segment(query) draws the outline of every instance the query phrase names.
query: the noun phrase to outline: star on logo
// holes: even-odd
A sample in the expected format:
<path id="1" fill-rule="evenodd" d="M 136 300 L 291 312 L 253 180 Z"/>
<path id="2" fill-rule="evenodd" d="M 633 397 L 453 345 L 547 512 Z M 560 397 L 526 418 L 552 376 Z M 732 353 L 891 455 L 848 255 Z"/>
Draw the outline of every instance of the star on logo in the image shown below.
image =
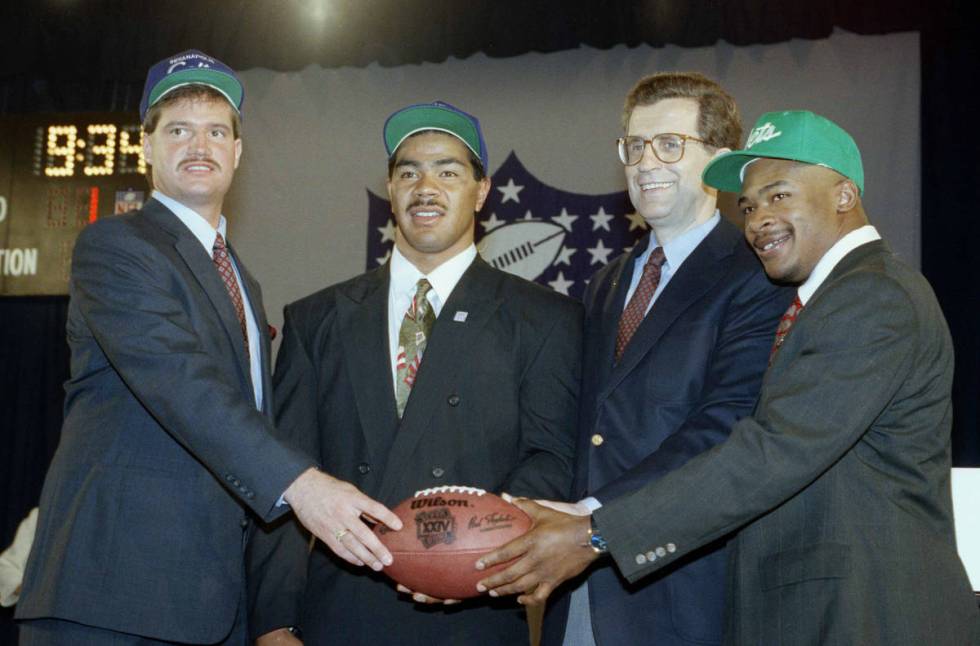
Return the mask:
<path id="1" fill-rule="evenodd" d="M 609 221 L 613 219 L 614 216 L 605 212 L 603 207 L 599 206 L 598 212 L 589 216 L 593 223 L 592 231 L 596 231 L 600 229 L 604 229 L 607 231 L 611 231 L 609 224 Z"/>
<path id="2" fill-rule="evenodd" d="M 377 229 L 381 235 L 381 243 L 388 241 L 394 241 L 395 226 L 393 222 L 389 220 L 384 227 L 377 227 Z"/>
<path id="3" fill-rule="evenodd" d="M 629 231 L 631 232 L 635 229 L 643 230 L 647 228 L 646 222 L 640 214 L 635 212 L 626 214 L 626 216 L 629 221 Z"/>
<path id="4" fill-rule="evenodd" d="M 598 239 L 595 247 L 587 248 L 587 250 L 591 257 L 590 265 L 595 264 L 605 265 L 609 263 L 608 256 L 615 250 L 611 248 L 606 248 L 601 239 Z"/>
<path id="5" fill-rule="evenodd" d="M 576 282 L 572 280 L 566 280 L 562 271 L 559 271 L 555 280 L 548 282 L 548 285 L 555 291 L 568 296 L 568 289 Z"/>
<path id="6" fill-rule="evenodd" d="M 565 247 L 563 246 L 560 251 L 556 259 L 552 264 L 556 266 L 560 264 L 571 265 L 571 257 L 578 249 Z"/>
<path id="7" fill-rule="evenodd" d="M 391 251 L 390 249 L 386 251 L 383 257 L 375 258 L 376 261 L 379 266 L 382 265 L 388 261 L 391 255 Z"/>
<path id="8" fill-rule="evenodd" d="M 572 231 L 572 223 L 580 216 L 569 214 L 564 207 L 559 215 L 551 218 L 551 220 L 555 222 L 570 232 Z"/>
<path id="9" fill-rule="evenodd" d="M 507 222 L 498 219 L 495 213 L 491 213 L 490 217 L 485 220 L 480 222 L 481 226 L 483 226 L 485 232 L 489 232 L 494 229 L 498 227 L 503 226 Z"/>
<path id="10" fill-rule="evenodd" d="M 519 193 L 525 187 L 522 185 L 516 185 L 511 177 L 508 181 L 506 185 L 496 187 L 502 194 L 501 204 L 505 203 L 512 199 L 515 203 L 520 203 Z"/>
<path id="11" fill-rule="evenodd" d="M 527 210 L 523 218 L 523 220 L 529 220 L 527 221 L 533 220 L 535 219 L 530 209 L 528 210 Z"/>

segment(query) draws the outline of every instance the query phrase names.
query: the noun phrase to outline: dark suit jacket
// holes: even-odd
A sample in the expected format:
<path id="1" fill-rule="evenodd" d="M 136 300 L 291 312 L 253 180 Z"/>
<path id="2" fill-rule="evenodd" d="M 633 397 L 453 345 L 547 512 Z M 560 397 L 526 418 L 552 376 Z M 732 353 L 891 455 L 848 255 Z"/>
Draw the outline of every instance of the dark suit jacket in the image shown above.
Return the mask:
<path id="1" fill-rule="evenodd" d="M 388 266 L 383 267 L 307 297 L 286 308 L 284 334 L 275 375 L 278 431 L 315 452 L 326 472 L 355 484 L 365 493 L 391 507 L 424 488 L 457 483 L 521 495 L 565 499 L 569 493 L 580 368 L 582 306 L 564 296 L 492 268 L 478 257 L 463 275 L 435 322 L 415 384 L 400 424 L 396 414 L 388 346 Z M 393 582 L 366 569 L 348 567 L 319 544 L 308 560 L 304 542 L 288 524 L 254 544 L 253 630 L 258 634 L 286 625 L 300 624 L 310 644 L 506 644 L 526 642 L 528 633 L 521 609 L 510 599 L 495 603 L 486 598 L 445 609 L 421 607 L 395 591 Z M 467 312 L 465 321 L 456 321 L 456 312 Z"/>
<path id="2" fill-rule="evenodd" d="M 944 318 L 925 278 L 896 259 L 882 241 L 862 245 L 844 257 L 801 312 L 765 378 L 756 413 L 738 423 L 727 441 L 656 482 L 595 512 L 621 572 L 632 581 L 666 567 L 703 545 L 738 530 L 731 548 L 727 642 L 739 645 L 976 645 L 978 611 L 955 546 L 950 493 L 950 395 L 954 352 Z"/>
<path id="3" fill-rule="evenodd" d="M 685 260 L 650 310 L 617 364 L 612 360 L 615 341 L 636 258 L 644 253 L 650 237 L 597 273 L 587 290 L 582 402 L 574 490 L 575 500 L 590 495 L 604 503 L 653 481 L 726 438 L 735 421 L 750 414 L 755 404 L 778 320 L 792 299 L 792 290 L 776 287 L 769 281 L 738 228 L 723 219 Z M 629 585 L 608 561 L 588 574 L 592 623 L 597 645 L 719 643 L 722 638 L 726 555 L 719 541 L 698 552 L 654 579 Z M 561 644 L 568 607 L 567 594 L 549 605 L 544 644 Z M 598 434 L 604 441 L 597 447 L 591 439 Z"/>
<path id="4" fill-rule="evenodd" d="M 286 510 L 274 508 L 279 495 L 313 461 L 273 439 L 270 419 L 256 410 L 241 329 L 226 289 L 205 249 L 173 213 L 152 199 L 139 213 L 97 221 L 82 231 L 74 249 L 67 330 L 72 359 L 61 439 L 43 486 L 36 539 L 26 571 L 17 618 L 54 617 L 158 639 L 199 643 L 219 641 L 231 629 L 242 594 L 244 535 L 250 513 L 268 520 Z M 236 258 L 263 339 L 258 350 L 267 366 L 270 346 L 259 287 Z M 273 392 L 267 376 L 264 390 L 267 402 Z"/>

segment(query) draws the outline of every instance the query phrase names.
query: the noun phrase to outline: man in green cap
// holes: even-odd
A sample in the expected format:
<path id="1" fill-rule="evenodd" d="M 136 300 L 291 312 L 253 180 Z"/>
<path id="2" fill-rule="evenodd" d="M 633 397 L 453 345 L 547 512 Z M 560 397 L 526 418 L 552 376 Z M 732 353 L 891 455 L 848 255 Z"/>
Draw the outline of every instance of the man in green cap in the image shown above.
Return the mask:
<path id="1" fill-rule="evenodd" d="M 490 190 L 486 147 L 478 119 L 444 102 L 411 105 L 392 114 L 383 129 L 388 171 L 387 187 L 396 230 L 391 259 L 382 266 L 286 306 L 284 332 L 274 380 L 279 433 L 311 452 L 326 471 L 353 483 L 367 495 L 391 507 L 422 490 L 451 484 L 537 497 L 564 498 L 570 488 L 580 370 L 582 307 L 573 300 L 488 265 L 478 256 L 474 243 L 475 218 Z M 511 600 L 478 599 L 445 608 L 439 601 L 402 589 L 380 574 L 352 568 L 318 544 L 311 554 L 297 526 L 290 523 L 255 541 L 252 628 L 262 643 L 289 643 L 298 628 L 308 644 L 363 644 L 436 645 L 526 643 L 529 633 L 523 610 Z"/>
<path id="2" fill-rule="evenodd" d="M 862 205 L 864 178 L 860 154 L 852 138 L 836 124 L 811 112 L 789 111 L 764 114 L 750 133 L 746 149 L 721 155 L 705 168 L 704 183 L 738 193 L 748 239 L 771 279 L 799 286 L 797 298 L 779 325 L 758 405 L 753 415 L 736 423 L 728 440 L 654 483 L 604 505 L 585 520 L 521 501 L 537 522 L 536 530 L 480 561 L 484 566 L 521 556 L 510 569 L 483 582 L 496 595 L 524 592 L 523 602 L 542 602 L 556 585 L 608 552 L 625 578 L 634 581 L 675 564 L 714 539 L 732 533 L 726 643 L 734 644 L 923 644 L 957 646 L 980 643 L 980 616 L 955 545 L 950 488 L 950 400 L 953 354 L 946 323 L 927 281 L 895 256 L 869 223 Z"/>

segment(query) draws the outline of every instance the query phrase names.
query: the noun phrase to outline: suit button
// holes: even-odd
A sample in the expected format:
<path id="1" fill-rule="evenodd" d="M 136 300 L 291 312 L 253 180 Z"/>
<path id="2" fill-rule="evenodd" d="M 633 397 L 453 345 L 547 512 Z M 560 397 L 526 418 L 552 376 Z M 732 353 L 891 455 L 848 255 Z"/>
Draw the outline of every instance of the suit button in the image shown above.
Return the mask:
<path id="1" fill-rule="evenodd" d="M 459 396 L 455 394 L 448 396 L 447 402 L 450 406 L 454 407 L 458 406 L 461 400 Z"/>
<path id="2" fill-rule="evenodd" d="M 436 478 L 441 478 L 444 474 L 445 472 L 443 468 L 438 467 L 434 467 L 431 471 L 432 476 Z"/>
<path id="3" fill-rule="evenodd" d="M 596 433 L 591 438 L 591 443 L 597 447 L 602 445 L 604 441 L 603 435 Z"/>
<path id="4" fill-rule="evenodd" d="M 249 523 L 248 519 L 247 518 L 243 518 L 240 522 L 240 526 L 244 529 L 248 527 Z"/>
<path id="5" fill-rule="evenodd" d="M 364 475 L 368 474 L 371 470 L 370 464 L 363 462 L 358 465 L 357 469 L 360 474 Z"/>
<path id="6" fill-rule="evenodd" d="M 645 555 L 641 553 L 636 555 L 635 560 L 636 564 L 641 565 L 646 564 L 647 560 Z"/>

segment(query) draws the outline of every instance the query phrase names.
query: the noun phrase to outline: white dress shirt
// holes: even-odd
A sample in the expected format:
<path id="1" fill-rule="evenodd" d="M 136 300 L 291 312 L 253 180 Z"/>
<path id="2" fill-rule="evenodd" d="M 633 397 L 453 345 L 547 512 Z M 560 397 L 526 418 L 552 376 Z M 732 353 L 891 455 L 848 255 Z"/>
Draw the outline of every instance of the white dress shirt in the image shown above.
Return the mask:
<path id="1" fill-rule="evenodd" d="M 261 339 L 255 317 L 242 278 L 232 254 L 229 254 L 243 302 L 245 314 L 250 358 L 250 372 L 256 409 L 262 410 L 263 398 L 261 358 Z M 167 207 L 191 232 L 202 244 L 209 256 L 213 259 L 213 248 L 218 232 L 227 241 L 226 229 L 227 223 L 224 216 L 220 215 L 218 229 L 216 231 L 200 214 L 158 191 L 153 191 L 152 197 Z"/>
<path id="2" fill-rule="evenodd" d="M 457 255 L 441 264 L 429 274 L 424 274 L 402 255 L 395 244 L 389 266 L 390 278 L 388 301 L 388 323 L 390 359 L 392 371 L 392 385 L 397 393 L 397 374 L 396 361 L 399 343 L 399 332 L 405 315 L 415 295 L 418 281 L 422 278 L 427 278 L 432 287 L 426 296 L 437 318 L 443 306 L 448 300 L 459 280 L 477 256 L 476 246 L 472 244 Z"/>
<path id="3" fill-rule="evenodd" d="M 809 276 L 798 288 L 798 296 L 804 307 L 808 301 L 826 279 L 838 263 L 849 253 L 857 247 L 882 238 L 873 225 L 865 225 L 845 235 L 832 246 L 821 258 L 817 263 Z"/>

